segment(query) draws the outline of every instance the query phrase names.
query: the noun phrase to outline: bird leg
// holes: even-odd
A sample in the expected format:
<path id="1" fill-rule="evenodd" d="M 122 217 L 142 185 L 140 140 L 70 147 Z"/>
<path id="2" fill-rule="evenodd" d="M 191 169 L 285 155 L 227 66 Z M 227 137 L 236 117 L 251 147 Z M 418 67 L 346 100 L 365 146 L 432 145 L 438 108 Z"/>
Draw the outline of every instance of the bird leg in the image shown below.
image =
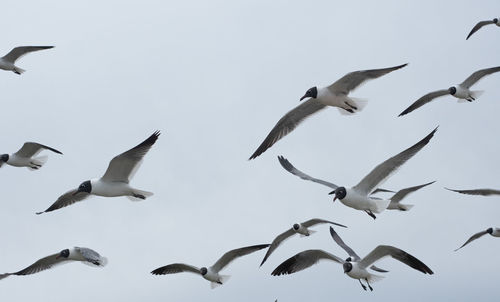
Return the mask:
<path id="1" fill-rule="evenodd" d="M 357 107 L 352 105 L 347 102 L 343 102 L 351 108 L 355 110 L 359 110 L 358 109 Z"/>
<path id="2" fill-rule="evenodd" d="M 373 291 L 373 289 L 370 285 L 368 279 L 365 278 L 365 279 L 370 290 L 371 291 Z"/>
<path id="3" fill-rule="evenodd" d="M 376 217 L 371 210 L 365 210 L 366 213 L 374 219 L 376 219 Z"/>
<path id="4" fill-rule="evenodd" d="M 365 291 L 367 290 L 366 286 L 362 283 L 360 279 L 358 279 L 359 282 L 362 287 Z"/>
<path id="5" fill-rule="evenodd" d="M 134 192 L 133 197 L 141 199 L 143 199 L 143 200 L 147 198 L 145 196 L 140 194 L 135 194 Z"/>

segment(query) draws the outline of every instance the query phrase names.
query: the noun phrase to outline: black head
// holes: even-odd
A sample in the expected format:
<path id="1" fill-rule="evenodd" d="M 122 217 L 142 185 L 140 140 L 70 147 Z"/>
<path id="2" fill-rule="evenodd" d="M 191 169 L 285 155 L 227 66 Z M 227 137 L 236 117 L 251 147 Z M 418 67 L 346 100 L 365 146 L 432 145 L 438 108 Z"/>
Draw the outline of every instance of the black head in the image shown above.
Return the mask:
<path id="1" fill-rule="evenodd" d="M 317 87 L 313 87 L 309 89 L 308 89 L 303 97 L 300 98 L 300 102 L 301 101 L 306 98 L 309 97 L 313 98 L 317 98 L 318 92 Z"/>
<path id="2" fill-rule="evenodd" d="M 346 188 L 344 187 L 339 187 L 334 191 L 335 193 L 334 202 L 337 198 L 338 199 L 342 200 L 346 195 L 347 191 L 346 193 Z"/>
<path id="3" fill-rule="evenodd" d="M 498 23 L 498 18 L 494 18 L 493 21 L 494 23 Z"/>
<path id="4" fill-rule="evenodd" d="M 208 271 L 206 267 L 202 267 L 200 270 L 200 272 L 203 276 L 207 274 Z"/>
<path id="5" fill-rule="evenodd" d="M 92 186 L 90 180 L 86 181 L 81 184 L 80 185 L 77 190 L 77 194 L 79 192 L 86 192 L 90 194 L 92 189 Z"/>
<path id="6" fill-rule="evenodd" d="M 345 261 L 347 262 L 351 262 L 352 261 L 352 257 L 348 257 Z"/>
<path id="7" fill-rule="evenodd" d="M 0 156 L 0 160 L 3 162 L 7 162 L 9 158 L 9 155 L 7 154 L 3 154 Z"/>
<path id="8" fill-rule="evenodd" d="M 344 273 L 347 273 L 351 271 L 353 267 L 353 265 L 349 262 L 345 262 L 343 265 Z"/>
<path id="9" fill-rule="evenodd" d="M 448 90 L 451 95 L 454 95 L 455 94 L 457 90 L 456 91 L 456 87 L 450 87 Z"/>
<path id="10" fill-rule="evenodd" d="M 66 249 L 62 250 L 56 258 L 56 259 L 63 258 L 68 258 L 70 253 L 69 249 Z"/>
<path id="11" fill-rule="evenodd" d="M 489 228 L 485 231 L 489 234 L 492 234 L 493 230 L 494 229 L 490 227 L 491 228 Z"/>
<path id="12" fill-rule="evenodd" d="M 297 231 L 300 227 L 299 224 L 295 223 L 293 226 L 293 229 Z"/>

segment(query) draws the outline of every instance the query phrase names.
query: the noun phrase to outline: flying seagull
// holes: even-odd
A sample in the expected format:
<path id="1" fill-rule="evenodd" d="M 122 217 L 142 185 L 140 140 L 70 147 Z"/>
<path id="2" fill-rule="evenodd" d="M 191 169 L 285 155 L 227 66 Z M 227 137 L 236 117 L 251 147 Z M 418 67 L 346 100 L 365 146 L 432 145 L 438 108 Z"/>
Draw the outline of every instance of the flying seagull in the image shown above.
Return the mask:
<path id="1" fill-rule="evenodd" d="M 53 48 L 55 46 L 21 46 L 13 49 L 6 55 L 0 58 L 0 69 L 11 71 L 19 75 L 25 71 L 15 65 L 16 60 L 27 54 L 31 52 L 47 49 Z"/>
<path id="2" fill-rule="evenodd" d="M 487 230 L 479 232 L 470 237 L 464 244 L 455 250 L 456 251 L 457 251 L 469 243 L 487 234 L 489 234 L 492 236 L 496 237 L 500 237 L 500 228 L 491 228 L 491 227 L 487 229 Z"/>
<path id="3" fill-rule="evenodd" d="M 230 276 L 225 275 L 221 275 L 218 273 L 235 259 L 265 248 L 269 246 L 269 244 L 262 244 L 260 245 L 248 246 L 246 247 L 235 249 L 225 253 L 216 263 L 209 267 L 203 267 L 199 268 L 188 264 L 178 263 L 171 264 L 158 268 L 152 271 L 151 274 L 156 275 L 174 274 L 184 272 L 189 272 L 201 275 L 205 279 L 211 282 L 211 287 L 212 289 L 226 282 Z"/>
<path id="4" fill-rule="evenodd" d="M 329 86 L 320 88 L 314 87 L 310 88 L 300 99 L 301 102 L 304 98 L 309 98 L 308 100 L 291 110 L 280 119 L 261 144 L 248 160 L 254 159 L 263 153 L 275 143 L 283 137 L 292 131 L 306 118 L 311 115 L 328 106 L 337 107 L 341 113 L 349 114 L 353 114 L 358 111 L 361 111 L 365 104 L 364 100 L 358 100 L 348 96 L 350 92 L 367 80 L 374 79 L 382 76 L 395 70 L 405 67 L 407 64 L 397 66 L 388 68 L 367 70 L 355 71 L 347 74 Z"/>
<path id="5" fill-rule="evenodd" d="M 463 194 L 472 195 L 490 196 L 491 195 L 500 195 L 500 190 L 490 189 L 485 188 L 479 189 L 464 190 L 460 190 L 445 188 L 446 189 L 455 192 Z"/>
<path id="6" fill-rule="evenodd" d="M 115 157 L 111 160 L 105 173 L 101 178 L 84 181 L 78 188 L 69 191 L 59 197 L 49 208 L 42 212 L 36 214 L 41 214 L 45 212 L 50 212 L 83 200 L 90 195 L 94 195 L 108 197 L 126 196 L 130 199 L 135 201 L 139 200 L 143 200 L 152 195 L 153 193 L 132 188 L 128 183 L 138 169 L 143 158 L 159 137 L 160 132 L 156 131 L 147 139 L 135 147 Z"/>
<path id="7" fill-rule="evenodd" d="M 433 136 L 437 128 L 419 142 L 407 149 L 383 162 L 376 167 L 355 186 L 349 189 L 311 177 L 295 168 L 284 157 L 279 157 L 280 162 L 287 171 L 304 179 L 309 180 L 326 185 L 335 190 L 329 193 L 335 195 L 334 200 L 339 199 L 345 205 L 358 210 L 362 210 L 375 219 L 374 213 L 380 213 L 386 209 L 392 201 L 369 196 L 375 192 L 377 187 L 387 180 L 396 170 L 425 146 Z"/>
<path id="8" fill-rule="evenodd" d="M 333 261 L 343 265 L 344 273 L 353 279 L 357 279 L 366 291 L 366 287 L 362 284 L 361 280 L 365 280 L 370 290 L 373 290 L 370 283 L 381 279 L 383 276 L 373 274 L 368 271 L 368 268 L 373 268 L 372 264 L 385 257 L 389 256 L 425 274 L 433 274 L 433 271 L 422 262 L 413 256 L 402 250 L 393 246 L 379 245 L 375 249 L 362 259 L 354 257 L 355 253 L 351 250 L 352 256 L 348 259 L 351 261 L 346 261 L 337 256 L 319 249 L 303 251 L 288 259 L 278 266 L 270 275 L 277 276 L 294 273 L 305 269 L 315 264 L 320 260 L 324 259 Z M 388 271 L 376 268 L 381 272 L 386 272 Z"/>
<path id="9" fill-rule="evenodd" d="M 61 152 L 55 149 L 38 143 L 32 142 L 26 142 L 17 152 L 10 155 L 8 154 L 4 154 L 0 155 L 0 167 L 5 163 L 12 166 L 21 167 L 26 167 L 32 170 L 36 170 L 40 168 L 44 165 L 48 158 L 45 154 L 45 156 L 35 157 L 37 155 L 44 149 L 60 154 L 62 154 Z"/>
<path id="10" fill-rule="evenodd" d="M 347 227 L 345 225 L 339 224 L 331 221 L 315 218 L 309 220 L 302 223 L 297 223 L 293 224 L 292 228 L 291 228 L 277 236 L 273 241 L 270 246 L 266 253 L 260 265 L 261 267 L 267 259 L 276 248 L 284 241 L 292 236 L 297 233 L 301 236 L 308 236 L 316 231 L 307 229 L 310 227 L 320 224 L 327 223 L 343 227 Z"/>
<path id="11" fill-rule="evenodd" d="M 446 89 L 439 90 L 431 92 L 423 96 L 416 101 L 401 113 L 400 112 L 399 116 L 403 116 L 428 103 L 432 101 L 433 99 L 450 94 L 461 101 L 462 100 L 466 100 L 471 102 L 477 98 L 482 94 L 482 91 L 474 91 L 470 90 L 470 87 L 480 80 L 483 77 L 496 72 L 500 71 L 500 66 L 496 67 L 488 68 L 480 70 L 473 73 L 466 79 L 461 83 Z"/>
<path id="12" fill-rule="evenodd" d="M 390 203 L 387 209 L 390 210 L 408 211 L 409 210 L 413 207 L 413 205 L 407 204 L 401 204 L 400 201 L 405 198 L 408 194 L 412 193 L 426 186 L 433 184 L 436 181 L 433 181 L 428 183 L 416 186 L 405 188 L 400 190 L 396 193 L 390 198 Z"/>
<path id="13" fill-rule="evenodd" d="M 100 254 L 91 249 L 83 247 L 76 247 L 69 249 L 65 249 L 60 252 L 40 259 L 31 265 L 17 272 L 11 273 L 0 274 L 0 280 L 7 277 L 11 275 L 18 275 L 18 276 L 34 274 L 51 268 L 60 264 L 67 263 L 70 261 L 79 261 L 90 266 L 101 267 L 105 266 L 107 263 L 107 258 L 100 256 Z"/>
<path id="14" fill-rule="evenodd" d="M 476 24 L 468 35 L 466 39 L 467 40 L 468 40 L 470 36 L 476 32 L 481 28 L 484 26 L 492 24 L 494 24 L 500 27 L 500 22 L 498 18 L 495 18 L 492 20 L 481 21 Z"/>

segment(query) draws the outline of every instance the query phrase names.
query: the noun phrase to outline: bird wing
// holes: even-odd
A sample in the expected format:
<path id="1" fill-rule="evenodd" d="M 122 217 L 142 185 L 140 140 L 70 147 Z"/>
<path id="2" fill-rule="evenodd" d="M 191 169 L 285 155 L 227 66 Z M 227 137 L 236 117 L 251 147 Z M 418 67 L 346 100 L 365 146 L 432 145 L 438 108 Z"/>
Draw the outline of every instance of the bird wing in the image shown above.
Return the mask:
<path id="1" fill-rule="evenodd" d="M 347 228 L 346 226 L 341 224 L 326 220 L 322 219 L 314 218 L 301 223 L 305 228 L 311 227 L 317 224 L 327 223 L 342 227 Z"/>
<path id="2" fill-rule="evenodd" d="M 295 168 L 287 159 L 282 156 L 278 156 L 279 161 L 283 168 L 292 174 L 293 174 L 305 180 L 307 180 L 315 182 L 329 187 L 335 190 L 338 186 L 332 183 L 322 180 L 314 178 L 310 176 Z"/>
<path id="3" fill-rule="evenodd" d="M 426 145 L 430 140 L 433 136 L 437 130 L 437 126 L 433 131 L 424 138 L 412 146 L 396 155 L 390 158 L 377 166 L 367 175 L 355 186 L 352 188 L 359 193 L 368 196 L 376 187 L 380 185 L 395 172 L 401 166 L 408 160 L 412 157 Z"/>
<path id="4" fill-rule="evenodd" d="M 182 263 L 173 263 L 175 264 L 170 264 L 156 269 L 151 272 L 151 274 L 155 275 L 159 275 L 172 274 L 184 272 L 189 272 L 201 275 L 200 269 L 194 266 Z"/>
<path id="5" fill-rule="evenodd" d="M 405 188 L 400 190 L 392 196 L 390 200 L 393 202 L 397 203 L 401 201 L 403 199 L 409 194 L 418 190 L 424 187 L 434 183 L 435 181 L 416 186 Z"/>
<path id="6" fill-rule="evenodd" d="M 47 212 L 53 211 L 70 205 L 83 200 L 89 196 L 90 194 L 86 192 L 78 192 L 76 188 L 65 193 L 58 198 L 49 208 L 44 211 L 35 213 L 38 215 Z"/>
<path id="7" fill-rule="evenodd" d="M 460 190 L 445 188 L 446 189 L 455 192 L 463 194 L 472 195 L 480 195 L 484 196 L 495 195 L 500 195 L 500 190 L 490 189 L 486 188 L 478 189 L 464 190 Z"/>
<path id="8" fill-rule="evenodd" d="M 17 272 L 0 275 L 0 279 L 4 278 L 10 275 L 28 275 L 40 272 L 51 268 L 55 266 L 63 263 L 68 261 L 68 259 L 60 257 L 61 258 L 56 259 L 56 257 L 60 254 L 58 253 L 51 255 L 40 259 L 31 265 Z"/>
<path id="9" fill-rule="evenodd" d="M 365 70 L 355 71 L 347 74 L 329 86 L 327 87 L 332 93 L 337 94 L 343 94 L 347 95 L 349 92 L 357 87 L 367 80 L 377 78 L 387 74 L 393 71 L 404 67 L 409 64 L 403 64 L 398 66 L 388 68 Z"/>
<path id="10" fill-rule="evenodd" d="M 481 28 L 486 25 L 493 24 L 495 23 L 491 20 L 487 21 L 481 21 L 476 24 L 466 38 L 467 41 L 469 37 L 476 32 Z"/>
<path id="11" fill-rule="evenodd" d="M 473 235 L 461 246 L 454 251 L 456 251 L 460 249 L 469 243 L 483 236 L 489 232 L 486 230 L 477 233 Z"/>
<path id="12" fill-rule="evenodd" d="M 392 246 L 380 245 L 375 248 L 375 249 L 362 259 L 359 262 L 360 267 L 365 268 L 384 257 L 389 256 L 425 274 L 433 274 L 433 271 L 422 262 L 413 256 L 402 250 Z"/>
<path id="13" fill-rule="evenodd" d="M 380 192 L 391 193 L 395 193 L 394 191 L 380 188 L 375 189 L 372 193 L 373 194 L 379 193 Z"/>
<path id="14" fill-rule="evenodd" d="M 282 233 L 275 238 L 270 245 L 260 265 L 261 267 L 264 263 L 275 249 L 284 241 L 294 235 L 296 233 L 292 230 L 294 229 L 288 229 L 288 230 Z"/>
<path id="15" fill-rule="evenodd" d="M 213 271 L 218 272 L 220 271 L 226 266 L 230 263 L 237 258 L 242 256 L 247 255 L 256 251 L 269 247 L 269 244 L 263 244 L 259 245 L 249 246 L 232 250 L 227 252 L 211 267 Z"/>
<path id="16" fill-rule="evenodd" d="M 105 173 L 101 179 L 105 181 L 112 182 L 124 182 L 128 183 L 141 162 L 146 153 L 147 153 L 159 137 L 160 133 L 159 131 L 155 131 L 153 134 L 144 141 L 135 147 L 115 157 L 111 160 L 107 169 Z"/>
<path id="17" fill-rule="evenodd" d="M 461 86 L 468 89 L 482 78 L 487 75 L 500 71 L 500 65 L 496 67 L 488 68 L 480 70 L 477 71 L 471 74 L 468 78 L 463 81 L 460 85 Z"/>
<path id="18" fill-rule="evenodd" d="M 357 261 L 361 259 L 355 252 L 355 251 L 346 244 L 343 241 L 340 237 L 334 230 L 331 226 L 330 228 L 330 232 L 331 236 L 338 245 L 347 252 L 350 257 L 352 257 L 353 261 Z"/>
<path id="19" fill-rule="evenodd" d="M 9 62 L 13 63 L 20 58 L 28 53 L 40 50 L 53 48 L 55 46 L 20 46 L 22 47 L 17 47 L 12 49 L 8 54 L 1 58 Z"/>
<path id="20" fill-rule="evenodd" d="M 249 160 L 254 159 L 263 153 L 274 144 L 279 140 L 295 129 L 304 119 L 308 117 L 322 109 L 326 107 L 326 105 L 321 104 L 318 100 L 311 98 L 291 110 L 282 117 L 277 123 L 254 153 L 250 156 Z"/>
<path id="21" fill-rule="evenodd" d="M 444 96 L 449 94 L 449 93 L 448 89 L 444 89 L 442 90 L 434 91 L 427 94 L 423 96 L 416 101 L 412 104 L 409 107 L 399 114 L 399 116 L 402 116 L 407 114 L 424 105 L 430 102 L 434 99 L 438 97 Z"/>
<path id="22" fill-rule="evenodd" d="M 38 143 L 32 142 L 27 142 L 15 153 L 14 154 L 21 157 L 29 158 L 39 153 L 42 149 L 46 149 L 54 152 L 59 154 L 63 153 L 59 151 L 50 147 Z"/>
<path id="23" fill-rule="evenodd" d="M 276 276 L 291 274 L 305 269 L 315 264 L 320 260 L 325 259 L 334 261 L 343 264 L 344 260 L 334 255 L 329 253 L 322 250 L 307 250 L 302 252 L 301 252 L 288 259 L 275 268 L 271 275 Z"/>

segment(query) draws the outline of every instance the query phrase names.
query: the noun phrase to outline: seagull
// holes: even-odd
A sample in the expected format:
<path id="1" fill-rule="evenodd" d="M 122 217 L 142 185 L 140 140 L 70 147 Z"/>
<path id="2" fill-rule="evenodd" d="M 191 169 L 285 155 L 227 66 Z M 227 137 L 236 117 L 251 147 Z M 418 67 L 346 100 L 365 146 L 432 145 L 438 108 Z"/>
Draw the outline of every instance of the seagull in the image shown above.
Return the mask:
<path id="1" fill-rule="evenodd" d="M 464 190 L 460 190 L 445 188 L 446 189 L 455 192 L 463 194 L 472 195 L 480 195 L 485 196 L 496 195 L 500 195 L 500 190 L 490 189 L 484 188 L 480 189 Z"/>
<path id="2" fill-rule="evenodd" d="M 433 184 L 436 181 L 433 181 L 428 183 L 416 186 L 405 188 L 400 190 L 396 193 L 390 198 L 390 203 L 387 209 L 390 210 L 408 211 L 409 210 L 413 207 L 413 205 L 407 204 L 401 204 L 400 201 L 405 198 L 408 194 L 412 193 L 426 186 Z"/>
<path id="3" fill-rule="evenodd" d="M 159 137 L 160 131 L 155 131 L 150 137 L 135 147 L 115 157 L 111 160 L 105 173 L 101 178 L 84 181 L 78 188 L 69 191 L 59 197 L 49 208 L 42 212 L 38 212 L 35 214 L 41 214 L 45 212 L 50 212 L 83 200 L 90 195 L 94 195 L 108 197 L 126 196 L 133 201 L 142 200 L 153 195 L 153 193 L 132 188 L 128 183 L 139 167 L 143 158 Z"/>
<path id="4" fill-rule="evenodd" d="M 216 263 L 209 267 L 203 267 L 199 268 L 188 264 L 178 263 L 171 264 L 158 268 L 152 271 L 151 274 L 158 275 L 173 274 L 183 272 L 189 272 L 201 275 L 205 279 L 211 282 L 211 287 L 212 289 L 226 282 L 230 276 L 225 275 L 221 275 L 218 273 L 235 259 L 265 248 L 269 246 L 269 244 L 262 244 L 260 245 L 248 246 L 246 247 L 235 249 L 225 253 L 222 257 L 218 259 Z"/>
<path id="5" fill-rule="evenodd" d="M 466 79 L 461 83 L 446 89 L 439 90 L 431 92 L 423 96 L 416 101 L 401 113 L 400 112 L 399 116 L 403 116 L 424 105 L 432 101 L 433 99 L 450 94 L 460 100 L 458 101 L 465 100 L 471 102 L 477 98 L 482 94 L 482 91 L 474 91 L 470 90 L 470 87 L 480 80 L 483 77 L 496 72 L 500 71 L 500 66 L 496 67 L 488 68 L 480 70 L 473 73 Z"/>
<path id="6" fill-rule="evenodd" d="M 315 264 L 320 260 L 324 259 L 333 261 L 343 265 L 344 273 L 354 279 L 358 279 L 364 290 L 367 289 L 360 280 L 365 280 L 371 291 L 373 289 L 370 284 L 384 277 L 382 276 L 373 274 L 368 271 L 368 268 L 373 268 L 372 264 L 385 257 L 389 256 L 425 274 L 433 274 L 433 271 L 422 262 L 413 256 L 398 248 L 386 245 L 379 245 L 366 256 L 361 259 L 349 247 L 344 244 L 344 250 L 349 249 L 352 256 L 346 261 L 337 256 L 319 249 L 315 249 L 303 251 L 288 259 L 278 266 L 270 275 L 277 276 L 294 273 L 305 269 Z M 381 272 L 387 272 L 387 271 L 374 267 Z"/>
<path id="7" fill-rule="evenodd" d="M 416 144 L 378 165 L 355 186 L 349 189 L 311 177 L 304 173 L 296 169 L 283 157 L 279 157 L 280 162 L 287 171 L 304 179 L 323 184 L 335 190 L 329 193 L 335 195 L 333 201 L 338 199 L 345 205 L 358 210 L 362 210 L 375 219 L 374 213 L 380 213 L 386 209 L 392 201 L 369 196 L 376 191 L 376 187 L 386 181 L 396 170 L 425 146 L 433 136 L 437 129 L 436 127 L 432 132 Z"/>
<path id="8" fill-rule="evenodd" d="M 255 152 L 251 156 L 249 160 L 254 159 L 263 153 L 275 143 L 283 137 L 292 131 L 306 118 L 327 106 L 338 107 L 339 111 L 344 114 L 353 114 L 358 111 L 361 111 L 365 104 L 363 100 L 355 99 L 347 96 L 350 92 L 367 80 L 377 78 L 404 67 L 408 65 L 406 64 L 388 68 L 367 70 L 355 71 L 347 74 L 329 86 L 320 88 L 314 87 L 308 89 L 305 95 L 300 98 L 301 101 L 308 97 L 309 99 L 293 109 L 283 116 L 277 123 Z"/>
<path id="9" fill-rule="evenodd" d="M 6 55 L 0 58 L 0 69 L 11 71 L 19 75 L 26 71 L 14 65 L 17 60 L 28 53 L 41 50 L 53 48 L 55 46 L 21 46 L 13 49 Z"/>
<path id="10" fill-rule="evenodd" d="M 61 264 L 68 263 L 68 261 L 80 261 L 85 264 L 96 267 L 104 267 L 107 263 L 107 258 L 101 256 L 95 251 L 91 249 L 83 247 L 75 247 L 70 249 L 65 249 L 60 252 L 40 259 L 31 265 L 17 272 L 11 273 L 0 274 L 0 280 L 7 277 L 11 275 L 18 275 L 18 276 L 34 274 L 51 268 L 57 265 Z"/>
<path id="11" fill-rule="evenodd" d="M 456 251 L 457 251 L 469 243 L 487 234 L 489 234 L 492 236 L 496 237 L 500 237 L 500 228 L 493 228 L 491 227 L 487 229 L 487 230 L 479 232 L 470 237 L 463 245 L 455 250 Z"/>
<path id="12" fill-rule="evenodd" d="M 492 20 L 481 21 L 476 24 L 468 35 L 466 39 L 467 40 L 468 40 L 470 36 L 476 32 L 481 28 L 486 25 L 494 24 L 499 27 L 500 27 L 500 22 L 498 18 L 495 18 Z"/>
<path id="13" fill-rule="evenodd" d="M 297 233 L 302 237 L 307 236 L 317 231 L 310 230 L 307 228 L 320 224 L 327 223 L 343 227 L 347 226 L 326 220 L 315 218 L 309 220 L 302 223 L 297 223 L 293 224 L 292 228 L 289 229 L 276 237 L 271 244 L 267 252 L 260 265 L 261 267 L 267 259 L 276 248 L 284 241 L 292 236 Z"/>
<path id="14" fill-rule="evenodd" d="M 0 155 L 0 167 L 5 163 L 12 166 L 21 167 L 26 167 L 31 170 L 36 170 L 40 168 L 44 165 L 48 158 L 47 156 L 33 157 L 39 154 L 42 150 L 46 149 L 59 154 L 63 153 L 55 149 L 38 143 L 32 142 L 26 142 L 17 152 L 10 155 L 8 154 L 4 154 Z"/>

